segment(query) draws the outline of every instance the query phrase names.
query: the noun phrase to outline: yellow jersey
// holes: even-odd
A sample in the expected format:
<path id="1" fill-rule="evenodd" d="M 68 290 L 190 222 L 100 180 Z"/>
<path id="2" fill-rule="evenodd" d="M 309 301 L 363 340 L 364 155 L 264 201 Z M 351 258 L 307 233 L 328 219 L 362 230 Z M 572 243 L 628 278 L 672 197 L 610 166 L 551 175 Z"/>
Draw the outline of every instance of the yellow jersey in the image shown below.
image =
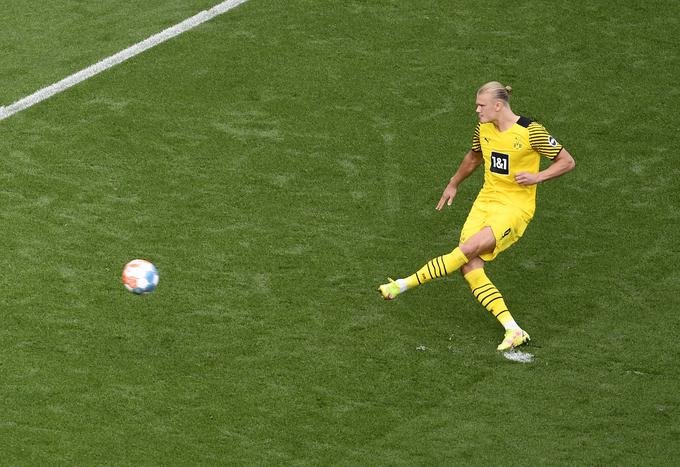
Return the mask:
<path id="1" fill-rule="evenodd" d="M 515 174 L 519 172 L 538 173 L 540 165 L 540 155 L 552 160 L 557 156 L 563 147 L 542 125 L 526 117 L 519 117 L 518 121 L 506 131 L 499 131 L 493 123 L 478 123 L 475 129 L 471 150 L 482 153 L 485 167 L 484 184 L 474 203 L 482 203 L 510 205 L 518 208 L 531 218 L 535 211 L 536 185 L 522 186 L 515 181 Z"/>

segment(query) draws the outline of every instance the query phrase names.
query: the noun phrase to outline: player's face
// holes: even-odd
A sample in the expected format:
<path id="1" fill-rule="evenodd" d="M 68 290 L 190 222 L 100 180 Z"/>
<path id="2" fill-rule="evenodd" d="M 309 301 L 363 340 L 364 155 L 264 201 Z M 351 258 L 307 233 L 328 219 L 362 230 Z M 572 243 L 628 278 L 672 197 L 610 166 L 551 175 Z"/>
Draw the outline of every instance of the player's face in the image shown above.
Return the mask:
<path id="1" fill-rule="evenodd" d="M 498 99 L 495 99 L 487 92 L 477 95 L 476 104 L 476 110 L 480 123 L 487 123 L 495 121 L 500 107 Z"/>

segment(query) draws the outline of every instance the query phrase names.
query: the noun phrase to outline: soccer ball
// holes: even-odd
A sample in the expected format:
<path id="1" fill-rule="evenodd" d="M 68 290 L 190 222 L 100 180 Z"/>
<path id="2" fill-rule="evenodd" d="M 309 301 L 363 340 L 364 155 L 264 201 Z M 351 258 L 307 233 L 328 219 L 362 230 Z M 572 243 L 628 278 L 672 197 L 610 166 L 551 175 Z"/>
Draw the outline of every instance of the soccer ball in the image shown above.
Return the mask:
<path id="1" fill-rule="evenodd" d="M 122 277 L 123 283 L 127 290 L 135 294 L 146 294 L 154 291 L 158 285 L 159 279 L 159 275 L 156 268 L 151 262 L 141 259 L 135 259 L 126 264 L 123 270 Z"/>

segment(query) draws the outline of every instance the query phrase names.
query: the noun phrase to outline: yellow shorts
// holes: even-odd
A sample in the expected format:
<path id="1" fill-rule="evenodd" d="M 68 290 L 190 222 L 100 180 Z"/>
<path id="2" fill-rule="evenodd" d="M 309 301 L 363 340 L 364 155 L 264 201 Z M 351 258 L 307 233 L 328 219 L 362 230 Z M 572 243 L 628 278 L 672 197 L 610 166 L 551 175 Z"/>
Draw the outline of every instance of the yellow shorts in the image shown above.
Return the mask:
<path id="1" fill-rule="evenodd" d="M 470 212 L 462 229 L 460 239 L 461 244 L 484 228 L 490 226 L 496 239 L 496 246 L 493 252 L 480 255 L 480 258 L 486 261 L 491 261 L 501 252 L 507 249 L 521 238 L 531 219 L 522 211 L 511 206 L 497 204 L 479 203 L 474 203 Z"/>

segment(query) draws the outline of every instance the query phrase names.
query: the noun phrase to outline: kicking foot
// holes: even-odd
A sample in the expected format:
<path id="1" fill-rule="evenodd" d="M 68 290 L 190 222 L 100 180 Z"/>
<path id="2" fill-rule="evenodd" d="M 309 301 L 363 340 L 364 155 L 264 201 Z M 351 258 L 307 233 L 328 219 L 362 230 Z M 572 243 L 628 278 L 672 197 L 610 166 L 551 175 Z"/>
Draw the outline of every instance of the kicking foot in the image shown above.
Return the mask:
<path id="1" fill-rule="evenodd" d="M 498 345 L 497 350 L 502 351 L 509 350 L 522 345 L 527 344 L 530 340 L 530 336 L 526 332 L 521 329 L 511 329 L 505 331 L 505 336 L 502 342 Z"/>
<path id="2" fill-rule="evenodd" d="M 379 286 L 378 291 L 385 300 L 393 300 L 397 295 L 401 293 L 401 290 L 399 286 L 395 281 L 390 278 L 388 278 L 390 282 Z"/>

